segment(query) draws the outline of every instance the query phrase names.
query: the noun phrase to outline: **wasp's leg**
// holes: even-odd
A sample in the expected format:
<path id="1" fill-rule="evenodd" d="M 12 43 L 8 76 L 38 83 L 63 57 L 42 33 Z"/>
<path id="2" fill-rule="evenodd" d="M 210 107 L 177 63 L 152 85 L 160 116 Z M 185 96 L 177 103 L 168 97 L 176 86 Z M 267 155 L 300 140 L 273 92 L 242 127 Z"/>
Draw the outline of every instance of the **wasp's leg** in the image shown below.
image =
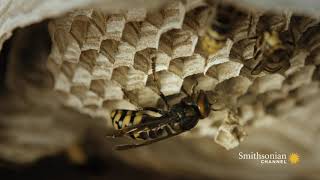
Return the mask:
<path id="1" fill-rule="evenodd" d="M 195 92 L 195 90 L 198 85 L 199 84 L 197 80 L 195 80 L 195 82 L 192 86 L 191 90 L 191 94 L 188 93 L 186 89 L 182 86 L 181 88 L 182 92 L 188 96 L 193 97 L 191 96 L 195 95 L 196 90 Z"/>
<path id="2" fill-rule="evenodd" d="M 255 66 L 251 72 L 252 75 L 257 75 L 262 72 L 262 71 L 264 67 L 264 65 L 263 60 L 261 61 Z"/>
<path id="3" fill-rule="evenodd" d="M 257 60 L 255 59 L 258 59 L 260 56 L 261 54 L 262 56 L 262 52 L 261 48 L 256 49 L 254 51 L 254 52 L 253 56 L 254 54 L 253 59 Z"/>
<path id="4" fill-rule="evenodd" d="M 183 131 L 181 132 L 169 134 L 166 136 L 151 140 L 138 144 L 129 144 L 119 145 L 114 148 L 117 150 L 126 150 L 135 148 L 147 145 L 153 144 L 153 143 L 161 141 L 178 135 L 186 131 Z"/>
<path id="5" fill-rule="evenodd" d="M 151 58 L 152 62 L 152 69 L 153 79 L 155 83 L 159 94 L 161 98 L 164 102 L 167 110 L 169 109 L 169 105 L 167 100 L 163 93 L 162 94 L 161 89 L 158 76 L 157 75 L 155 69 L 156 68 L 155 65 L 155 58 L 154 56 Z"/>
<path id="6" fill-rule="evenodd" d="M 190 96 L 190 94 L 186 91 L 184 87 L 181 87 L 182 92 L 188 96 Z"/>
<path id="7" fill-rule="evenodd" d="M 259 36 L 256 36 L 249 39 L 255 39 L 254 51 L 253 52 L 253 59 L 257 59 L 262 53 L 263 52 L 262 48 L 263 46 L 263 42 L 260 41 L 263 39 L 259 38 Z"/>
<path id="8" fill-rule="evenodd" d="M 194 85 L 192 86 L 191 93 L 193 96 L 195 94 L 195 90 L 198 85 L 199 84 L 197 80 L 196 80 Z"/>

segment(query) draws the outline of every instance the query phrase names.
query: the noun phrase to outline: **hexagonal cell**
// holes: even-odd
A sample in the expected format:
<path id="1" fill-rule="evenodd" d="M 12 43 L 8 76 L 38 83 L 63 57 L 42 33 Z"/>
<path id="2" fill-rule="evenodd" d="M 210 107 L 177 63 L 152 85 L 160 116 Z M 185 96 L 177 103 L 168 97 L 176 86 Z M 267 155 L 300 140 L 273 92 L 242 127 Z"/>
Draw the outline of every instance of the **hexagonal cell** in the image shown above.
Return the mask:
<path id="1" fill-rule="evenodd" d="M 179 93 L 182 85 L 183 81 L 180 77 L 175 74 L 171 72 L 165 71 L 161 71 L 156 73 L 159 78 L 160 90 L 165 96 L 167 96 Z M 148 87 L 149 85 L 154 83 L 151 77 L 148 80 Z"/>
<path id="2" fill-rule="evenodd" d="M 71 83 L 72 81 L 75 73 L 76 67 L 79 65 L 74 63 L 73 63 L 65 61 L 65 62 L 62 63 L 60 67 L 60 71 L 70 80 Z"/>
<path id="3" fill-rule="evenodd" d="M 133 66 L 134 68 L 143 72 L 146 74 L 148 74 L 152 73 L 152 64 L 151 57 L 155 50 L 154 50 L 147 49 L 136 53 L 135 56 L 134 60 L 134 64 Z"/>
<path id="4" fill-rule="evenodd" d="M 290 96 L 294 98 L 298 101 L 302 101 L 304 99 L 310 97 L 319 93 L 319 82 L 310 82 L 312 83 L 299 87 L 298 88 L 291 91 L 290 92 Z"/>
<path id="5" fill-rule="evenodd" d="M 142 21 L 146 18 L 147 12 L 148 11 L 144 8 L 131 8 L 127 10 L 125 14 L 125 17 L 128 22 L 137 21 Z"/>
<path id="6" fill-rule="evenodd" d="M 71 93 L 79 98 L 83 105 L 84 106 L 92 106 L 101 107 L 103 102 L 103 99 L 97 95 L 97 94 L 92 91 L 90 91 L 87 87 L 83 86 L 72 86 L 70 91 Z"/>
<path id="7" fill-rule="evenodd" d="M 97 64 L 93 67 L 93 71 L 92 73 L 93 79 L 105 79 L 110 80 L 112 76 L 113 69 L 113 65 L 110 63 L 109 62 L 111 61 L 107 61 L 107 59 L 104 55 L 100 54 L 99 54 L 96 60 L 97 62 Z M 105 63 L 106 62 L 108 63 Z"/>
<path id="8" fill-rule="evenodd" d="M 205 60 L 203 57 L 198 54 L 194 54 L 194 55 L 188 57 L 180 58 L 175 59 L 170 61 L 169 71 L 173 72 L 181 77 L 182 79 L 188 76 L 195 74 L 202 73 L 204 70 L 205 64 Z"/>
<path id="9" fill-rule="evenodd" d="M 96 50 L 86 50 L 88 51 L 83 51 L 80 56 L 80 59 L 79 64 L 89 71 L 91 73 L 93 71 L 93 67 L 94 67 L 96 63 L 96 59 L 98 55 L 98 51 Z"/>
<path id="10" fill-rule="evenodd" d="M 158 45 L 160 37 L 159 29 L 150 23 L 146 21 L 142 21 L 144 22 L 133 22 L 127 23 L 123 32 L 123 36 L 122 37 L 123 41 L 125 41 L 129 43 L 135 47 L 137 51 L 147 48 L 158 48 Z"/>
<path id="11" fill-rule="evenodd" d="M 136 51 L 134 47 L 128 43 L 126 42 L 120 42 L 113 40 L 103 40 L 101 44 L 101 53 L 105 56 L 111 61 L 109 62 L 114 62 L 114 68 L 116 68 L 122 66 L 132 66 L 134 62 L 134 56 Z"/>
<path id="12" fill-rule="evenodd" d="M 246 104 L 243 105 L 239 107 L 238 106 L 239 118 L 240 116 L 239 124 L 243 126 L 249 123 L 254 119 L 255 115 L 254 107 L 250 105 Z"/>
<path id="13" fill-rule="evenodd" d="M 99 30 L 104 37 L 106 32 L 107 27 L 107 23 L 106 18 L 107 18 L 103 12 L 102 11 L 92 10 L 91 16 L 89 17 L 91 17 L 91 21 Z"/>
<path id="14" fill-rule="evenodd" d="M 92 74 L 92 79 L 106 79 L 110 80 L 112 75 L 113 67 L 113 65 L 109 59 L 101 53 L 97 53 L 99 52 L 95 50 L 89 50 L 82 52 L 82 53 L 80 57 L 80 64 L 86 67 Z"/>
<path id="15" fill-rule="evenodd" d="M 197 7 L 193 9 L 186 13 L 184 20 L 184 26 L 186 26 L 190 28 L 196 32 L 196 34 L 201 35 L 203 35 L 205 32 L 206 27 L 210 20 L 210 8 L 206 5 L 202 5 L 199 7 Z"/>
<path id="16" fill-rule="evenodd" d="M 57 18 L 53 20 L 48 23 L 48 29 L 51 36 L 52 34 L 51 35 L 52 31 L 54 34 L 55 30 L 56 29 L 60 29 L 65 31 L 66 32 L 70 32 L 71 25 L 73 21 L 74 16 L 71 16 L 71 15 L 73 11 L 68 13 L 67 12 L 66 16 L 62 16 Z M 53 39 L 53 36 L 50 37 Z"/>
<path id="17" fill-rule="evenodd" d="M 198 74 L 192 75 L 185 78 L 183 84 L 184 89 L 190 94 L 193 92 L 191 92 L 194 85 L 195 86 L 196 84 L 196 87 L 194 87 L 194 90 L 197 92 L 201 90 L 207 91 L 211 91 L 214 90 L 214 89 L 218 83 L 218 80 L 213 78 L 209 76 L 205 76 L 204 74 L 200 73 Z"/>
<path id="18" fill-rule="evenodd" d="M 276 100 L 266 107 L 266 109 L 269 114 L 278 115 L 284 114 L 294 107 L 296 105 L 296 101 L 295 99 L 290 97 L 285 97 L 287 98 L 281 99 Z"/>
<path id="19" fill-rule="evenodd" d="M 238 113 L 239 117 L 239 124 L 244 125 L 248 125 L 257 126 L 256 124 L 260 125 L 264 123 L 267 124 L 262 120 L 266 120 L 264 118 L 269 115 L 266 113 L 264 108 L 266 108 L 262 105 L 263 104 L 259 102 L 257 103 L 247 104 L 243 104 L 237 108 Z"/>
<path id="20" fill-rule="evenodd" d="M 151 57 L 155 57 L 155 70 L 156 72 L 164 70 L 167 70 L 169 66 L 171 58 L 165 53 L 161 51 L 159 51 L 153 48 L 147 48 L 147 49 L 140 51 L 135 54 L 134 67 L 136 69 L 142 71 L 147 74 L 152 74 L 152 66 Z"/>
<path id="21" fill-rule="evenodd" d="M 57 46 L 58 51 L 56 51 L 55 55 L 51 55 L 55 59 L 60 59 L 60 62 L 65 61 L 76 63 L 79 61 L 80 53 L 81 55 L 81 50 L 79 45 L 75 38 L 68 33 L 62 29 L 56 29 L 54 33 L 54 38 L 53 36 L 54 41 L 53 46 Z"/>
<path id="22" fill-rule="evenodd" d="M 219 82 L 221 82 L 227 79 L 234 77 L 239 76 L 240 72 L 241 69 L 243 65 L 240 63 L 235 62 L 231 61 L 229 61 L 227 62 L 213 66 L 208 69 L 208 71 L 206 71 L 206 75 L 210 76 L 219 80 Z"/>
<path id="23" fill-rule="evenodd" d="M 244 133 L 238 125 L 237 125 L 224 124 L 219 127 L 218 132 L 215 138 L 215 142 L 224 147 L 228 150 L 232 149 L 238 146 L 240 142 L 245 134 Z"/>
<path id="24" fill-rule="evenodd" d="M 293 14 L 290 21 L 290 24 L 294 24 L 294 26 L 291 25 L 292 29 L 292 32 L 295 38 L 295 39 L 299 39 L 304 35 L 303 31 L 304 32 L 309 28 L 316 25 L 318 22 L 318 20 L 317 19 L 313 17 L 309 17 L 302 15 L 297 15 Z"/>
<path id="25" fill-rule="evenodd" d="M 312 64 L 317 65 L 319 65 L 320 63 L 320 46 L 316 48 L 311 52 L 310 53 L 307 57 L 305 61 L 306 65 Z"/>
<path id="26" fill-rule="evenodd" d="M 69 93 L 70 92 L 66 92 L 58 90 L 55 92 L 58 94 L 59 98 L 62 98 L 62 103 L 63 101 L 64 105 L 79 109 L 83 107 L 83 105 L 81 101 L 78 97 L 74 95 Z"/>
<path id="27" fill-rule="evenodd" d="M 126 66 L 132 66 L 132 65 L 134 61 L 134 56 L 136 51 L 134 47 L 130 45 L 126 42 L 120 42 L 118 48 L 118 53 L 115 54 L 115 60 L 114 65 L 115 67 Z"/>
<path id="28" fill-rule="evenodd" d="M 309 52 L 302 50 L 301 50 L 293 56 L 290 60 L 290 65 L 289 69 L 287 69 L 284 73 L 285 76 L 288 76 L 296 72 L 297 71 L 299 71 L 304 65 L 305 67 L 306 61 L 306 59 L 309 54 Z"/>
<path id="29" fill-rule="evenodd" d="M 229 57 L 230 51 L 233 45 L 233 43 L 232 41 L 228 39 L 225 46 L 221 49 L 215 53 L 213 54 L 209 54 L 205 53 L 198 49 L 198 45 L 196 52 L 198 52 L 203 56 L 207 58 L 207 63 L 205 69 L 205 74 L 208 70 L 208 69 L 215 65 L 221 64 L 226 62 L 230 61 Z"/>
<path id="30" fill-rule="evenodd" d="M 233 30 L 232 31 L 232 40 L 235 42 L 252 37 L 256 36 L 256 28 L 262 14 L 262 13 L 257 12 L 255 13 L 251 13 L 243 12 L 248 16 L 241 18 L 243 19 L 239 19 L 234 26 Z"/>
<path id="31" fill-rule="evenodd" d="M 183 22 L 185 11 L 185 9 L 183 5 L 180 1 L 175 0 L 170 3 L 168 3 L 166 7 L 159 12 L 157 12 L 149 13 L 147 16 L 147 21 L 159 28 L 162 33 L 167 31 L 171 29 L 176 29 L 181 28 Z"/>
<path id="32" fill-rule="evenodd" d="M 239 77 L 234 77 L 226 80 L 216 85 L 215 90 L 214 88 L 214 93 L 212 97 L 215 101 L 213 105 L 215 109 L 220 109 L 226 107 L 235 106 L 238 102 L 238 98 L 243 95 L 247 92 L 247 90 L 251 84 L 251 81 L 247 78 L 246 77 L 238 76 Z"/>
<path id="33" fill-rule="evenodd" d="M 195 130 L 193 134 L 191 135 L 193 136 L 206 137 L 210 138 L 215 137 L 215 136 L 217 133 L 218 128 L 216 127 L 212 127 L 212 120 L 209 120 L 209 118 L 205 118 L 207 119 L 202 119 L 202 120 L 198 122 L 197 126 L 195 127 L 196 131 Z"/>
<path id="34" fill-rule="evenodd" d="M 55 62 L 57 61 L 55 61 L 49 57 L 48 60 L 47 67 L 50 73 L 52 74 L 54 82 L 53 89 L 62 91 L 67 92 L 69 92 L 71 85 L 71 83 L 67 76 L 63 73 L 62 72 L 60 68 L 60 65 Z"/>
<path id="35" fill-rule="evenodd" d="M 224 81 L 220 83 L 216 86 L 215 91 L 217 94 L 221 95 L 226 94 L 224 95 L 229 96 L 238 97 L 245 94 L 252 83 L 248 78 L 241 76 L 236 76 L 238 77 L 233 77 Z"/>
<path id="36" fill-rule="evenodd" d="M 281 89 L 283 81 L 285 80 L 285 77 L 279 74 L 270 74 L 268 75 L 264 75 L 266 76 L 256 78 L 253 83 L 249 89 L 249 92 L 251 92 L 255 94 L 260 94 L 269 91 L 274 90 Z"/>
<path id="37" fill-rule="evenodd" d="M 74 68 L 74 73 L 72 79 L 72 85 L 80 86 L 84 86 L 88 88 L 90 87 L 90 82 L 91 84 L 92 77 L 90 69 L 84 65 L 80 64 L 77 64 Z"/>
<path id="38" fill-rule="evenodd" d="M 129 101 L 125 99 L 121 99 L 123 100 L 107 100 L 103 102 L 103 107 L 111 111 L 112 110 L 119 109 L 132 110 L 136 110 L 139 108 L 137 107 Z"/>
<path id="39" fill-rule="evenodd" d="M 113 14 L 106 18 L 106 28 L 105 33 L 106 31 L 105 38 L 106 39 L 110 39 L 119 41 L 121 38 L 123 30 L 125 26 L 126 21 L 124 16 L 119 14 Z"/>
<path id="40" fill-rule="evenodd" d="M 168 54 L 171 58 L 175 58 L 191 56 L 193 53 L 198 40 L 198 37 L 190 30 L 184 30 L 180 29 L 182 30 L 173 30 L 169 31 L 161 36 L 159 47 L 160 50 Z"/>
<path id="41" fill-rule="evenodd" d="M 158 100 L 160 99 L 160 96 L 153 90 L 149 87 L 144 87 L 146 88 L 138 89 L 134 90 L 127 93 L 130 100 L 135 102 L 133 103 L 139 105 L 139 107 L 157 107 Z"/>
<path id="42" fill-rule="evenodd" d="M 271 90 L 264 93 L 258 96 L 258 100 L 262 102 L 263 102 L 264 106 L 267 106 L 276 101 L 280 99 L 284 99 L 288 96 L 288 92 L 284 91 L 281 89 L 279 90 Z"/>
<path id="43" fill-rule="evenodd" d="M 101 41 L 102 41 L 102 33 L 97 26 L 93 23 L 91 21 L 87 16 L 79 15 L 81 16 L 76 16 L 73 21 L 71 26 L 70 33 L 75 39 L 79 43 L 81 50 L 83 50 L 94 49 L 99 50 Z"/>
<path id="44" fill-rule="evenodd" d="M 305 84 L 309 84 L 312 80 L 312 76 L 314 71 L 315 71 L 315 66 L 311 65 L 309 65 L 302 67 L 300 70 L 288 76 L 286 80 L 284 82 L 284 89 L 291 90 L 296 88 Z"/>
<path id="45" fill-rule="evenodd" d="M 65 92 L 69 92 L 71 87 L 71 83 L 67 76 L 63 72 L 59 72 L 54 78 L 55 78 L 54 85 L 54 89 L 57 90 Z"/>
<path id="46" fill-rule="evenodd" d="M 316 48 L 319 47 L 320 33 L 319 34 L 320 27 L 318 26 L 314 26 L 309 28 L 303 33 L 303 34 L 300 40 L 299 44 L 303 45 L 304 48 L 310 51 L 312 51 Z"/>
<path id="47" fill-rule="evenodd" d="M 121 86 L 116 82 L 108 80 L 93 80 L 90 87 L 90 90 L 94 92 L 105 100 L 115 100 L 122 99 L 124 94 L 123 93 Z"/>
<path id="48" fill-rule="evenodd" d="M 147 79 L 147 75 L 143 72 L 135 69 L 131 67 L 127 67 L 124 66 L 114 69 L 112 77 L 112 80 L 114 80 L 118 82 L 123 88 L 129 91 L 136 89 L 139 89 L 144 87 L 146 83 Z"/>
<path id="49" fill-rule="evenodd" d="M 168 3 L 166 6 L 161 12 L 163 16 L 163 20 L 162 29 L 164 30 L 168 30 L 174 28 L 181 28 L 184 18 L 185 12 L 185 8 L 181 1 L 175 0 L 176 1 L 172 1 L 172 3 Z"/>
<path id="50" fill-rule="evenodd" d="M 243 76 L 247 77 L 248 78 L 252 81 L 254 81 L 256 78 L 261 77 L 262 77 L 268 74 L 268 73 L 263 71 L 256 75 L 252 75 L 251 72 L 252 72 L 252 68 L 249 68 L 244 65 L 241 69 L 240 71 L 240 75 Z"/>
<path id="51" fill-rule="evenodd" d="M 255 104 L 257 102 L 257 98 L 258 96 L 254 94 L 250 93 L 245 93 L 245 94 L 239 97 L 238 96 L 237 103 L 238 106 L 246 105 L 250 104 L 249 105 Z M 261 103 L 260 101 L 259 103 Z"/>
<path id="52" fill-rule="evenodd" d="M 56 27 L 65 27 L 67 31 L 70 31 L 72 24 L 73 20 L 79 16 L 85 16 L 89 18 L 91 22 L 97 26 L 102 34 L 106 33 L 105 32 L 106 26 L 106 18 L 103 12 L 92 9 L 78 9 L 67 13 L 67 15 L 66 16 L 62 18 L 58 18 L 58 19 L 54 21 Z"/>
<path id="53" fill-rule="evenodd" d="M 260 34 L 264 32 L 266 28 L 270 28 L 269 29 L 274 31 L 279 32 L 287 30 L 290 22 L 290 20 L 292 13 L 288 11 L 280 13 L 276 13 L 268 11 L 268 12 L 263 13 L 260 17 L 259 21 L 256 28 L 257 33 Z"/>
<path id="54" fill-rule="evenodd" d="M 254 39 L 245 39 L 234 43 L 230 51 L 230 55 L 229 56 L 230 60 L 243 63 L 246 66 L 250 68 L 253 68 L 246 61 L 253 57 L 254 53 L 254 47 L 256 43 L 256 40 Z"/>

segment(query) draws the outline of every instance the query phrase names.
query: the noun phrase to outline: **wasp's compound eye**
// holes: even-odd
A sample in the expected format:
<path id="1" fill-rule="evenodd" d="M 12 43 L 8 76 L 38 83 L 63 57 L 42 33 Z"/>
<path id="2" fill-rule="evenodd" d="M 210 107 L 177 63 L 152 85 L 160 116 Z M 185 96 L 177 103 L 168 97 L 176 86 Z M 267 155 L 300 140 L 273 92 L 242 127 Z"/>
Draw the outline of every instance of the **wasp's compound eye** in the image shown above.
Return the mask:
<path id="1" fill-rule="evenodd" d="M 208 98 L 206 94 L 202 91 L 200 91 L 200 92 L 197 99 L 197 105 L 200 112 L 201 118 L 205 118 L 208 117 L 208 116 L 210 112 L 210 106 Z"/>

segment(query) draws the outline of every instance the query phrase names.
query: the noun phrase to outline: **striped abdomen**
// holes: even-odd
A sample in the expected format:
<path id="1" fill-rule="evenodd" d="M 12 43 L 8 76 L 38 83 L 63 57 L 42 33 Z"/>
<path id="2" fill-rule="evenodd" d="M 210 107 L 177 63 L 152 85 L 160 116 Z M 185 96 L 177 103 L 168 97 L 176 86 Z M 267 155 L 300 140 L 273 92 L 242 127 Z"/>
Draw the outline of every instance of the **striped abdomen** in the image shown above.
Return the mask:
<path id="1" fill-rule="evenodd" d="M 153 111 L 142 111 L 122 110 L 115 110 L 111 112 L 112 125 L 113 123 L 114 128 L 118 130 L 123 128 L 142 123 L 144 123 L 153 119 L 154 118 L 159 117 L 162 115 L 158 113 Z M 152 139 L 162 134 L 163 129 L 160 129 L 156 130 L 152 130 L 144 131 L 136 133 L 129 135 L 134 139 L 141 139 L 145 140 L 150 138 Z"/>

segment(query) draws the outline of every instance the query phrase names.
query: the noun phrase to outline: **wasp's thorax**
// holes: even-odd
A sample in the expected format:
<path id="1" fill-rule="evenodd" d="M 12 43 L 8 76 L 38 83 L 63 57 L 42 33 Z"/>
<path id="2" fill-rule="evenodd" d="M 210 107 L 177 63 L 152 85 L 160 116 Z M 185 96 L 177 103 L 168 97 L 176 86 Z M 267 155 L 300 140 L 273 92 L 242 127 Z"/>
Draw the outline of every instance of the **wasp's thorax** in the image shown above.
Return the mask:
<path id="1" fill-rule="evenodd" d="M 208 117 L 208 116 L 210 112 L 210 105 L 208 99 L 206 95 L 203 91 L 201 91 L 198 96 L 196 100 L 195 100 L 190 97 L 189 96 L 183 99 L 182 100 L 179 104 L 174 105 L 171 110 L 171 113 L 175 115 L 179 121 L 181 129 L 186 130 L 192 129 L 192 128 L 196 126 L 199 120 Z"/>

